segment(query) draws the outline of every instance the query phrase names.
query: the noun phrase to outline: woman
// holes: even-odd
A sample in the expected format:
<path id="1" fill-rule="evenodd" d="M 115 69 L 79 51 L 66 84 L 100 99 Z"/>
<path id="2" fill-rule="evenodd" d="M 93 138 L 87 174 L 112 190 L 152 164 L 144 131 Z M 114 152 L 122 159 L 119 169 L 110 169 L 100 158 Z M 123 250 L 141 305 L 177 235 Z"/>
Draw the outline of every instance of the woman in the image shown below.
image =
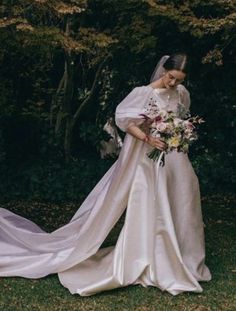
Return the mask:
<path id="1" fill-rule="evenodd" d="M 87 296 L 110 289 L 134 284 L 151 285 L 175 295 L 185 291 L 202 292 L 202 288 L 197 281 L 209 281 L 212 277 L 205 263 L 204 228 L 202 218 L 198 179 L 186 154 L 173 151 L 165 156 L 165 166 L 160 166 L 160 160 L 155 162 L 147 157 L 147 152 L 155 147 L 163 151 L 166 147 L 164 142 L 148 135 L 148 127 L 140 116 L 150 103 L 165 109 L 171 109 L 183 116 L 189 112 L 190 101 L 188 91 L 181 83 L 186 76 L 187 57 L 183 53 L 162 57 L 151 78 L 151 84 L 134 88 L 128 96 L 117 106 L 115 118 L 117 126 L 127 133 L 118 159 L 90 193 L 69 223 L 50 234 L 42 231 L 37 225 L 4 209 L 0 210 L 0 276 L 19 276 L 31 278 L 39 278 L 51 273 L 58 273 L 61 283 L 73 293 Z M 125 222 L 115 246 L 100 248 L 102 243 L 126 208 Z"/>

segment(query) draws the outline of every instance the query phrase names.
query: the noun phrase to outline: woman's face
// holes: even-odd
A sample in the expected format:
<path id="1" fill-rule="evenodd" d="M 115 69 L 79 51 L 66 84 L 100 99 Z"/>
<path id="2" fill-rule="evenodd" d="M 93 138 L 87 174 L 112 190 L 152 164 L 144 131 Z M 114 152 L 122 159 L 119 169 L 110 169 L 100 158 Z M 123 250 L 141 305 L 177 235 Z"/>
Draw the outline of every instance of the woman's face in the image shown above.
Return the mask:
<path id="1" fill-rule="evenodd" d="M 168 72 L 167 70 L 162 79 L 162 80 L 164 84 L 167 89 L 173 88 L 184 81 L 186 74 L 184 72 L 177 70 L 169 70 Z"/>

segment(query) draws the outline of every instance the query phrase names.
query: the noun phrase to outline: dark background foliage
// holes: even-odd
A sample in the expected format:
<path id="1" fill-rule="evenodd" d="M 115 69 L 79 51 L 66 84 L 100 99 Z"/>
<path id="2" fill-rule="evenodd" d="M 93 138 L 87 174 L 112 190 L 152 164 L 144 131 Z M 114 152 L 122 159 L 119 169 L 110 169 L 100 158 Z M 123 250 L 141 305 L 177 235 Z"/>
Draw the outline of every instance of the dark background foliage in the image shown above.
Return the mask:
<path id="1" fill-rule="evenodd" d="M 186 51 L 190 58 L 190 69 L 186 85 L 191 94 L 191 113 L 200 115 L 207 121 L 202 126 L 198 142 L 191 147 L 190 157 L 199 179 L 202 193 L 233 192 L 236 183 L 235 132 L 236 91 L 234 84 L 236 76 L 235 66 L 236 54 L 236 6 L 235 1 L 214 0 L 208 1 L 185 1 L 123 0 L 119 1 L 107 0 L 70 1 L 25 0 L 17 1 L 2 1 L 0 25 L 0 94 L 0 190 L 2 203 L 11 199 L 33 199 L 51 201 L 81 201 L 116 159 L 100 159 L 99 144 L 102 139 L 107 139 L 103 127 L 108 117 L 113 116 L 117 105 L 135 86 L 148 84 L 152 72 L 159 58 L 163 55 L 178 51 Z"/>

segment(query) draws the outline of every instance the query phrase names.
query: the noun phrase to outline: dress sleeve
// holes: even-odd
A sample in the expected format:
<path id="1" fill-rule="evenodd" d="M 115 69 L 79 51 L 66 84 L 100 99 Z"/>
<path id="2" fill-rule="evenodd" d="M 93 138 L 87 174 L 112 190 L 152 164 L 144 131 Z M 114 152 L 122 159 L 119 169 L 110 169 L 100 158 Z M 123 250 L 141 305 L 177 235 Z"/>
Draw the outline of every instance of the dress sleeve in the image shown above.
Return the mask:
<path id="1" fill-rule="evenodd" d="M 187 116 L 190 114 L 190 107 L 191 103 L 190 94 L 188 90 L 182 85 L 177 86 L 179 87 L 180 103 L 183 107 L 182 113 L 182 117 Z"/>
<path id="2" fill-rule="evenodd" d="M 141 125 L 144 121 L 144 120 L 140 114 L 144 112 L 144 108 L 146 103 L 148 103 L 151 95 L 152 89 L 151 87 L 143 86 L 139 87 L 137 87 L 132 90 L 118 105 L 115 112 L 115 122 L 118 127 L 123 131 L 125 132 L 127 128 L 131 125 L 135 125 L 137 126 Z"/>

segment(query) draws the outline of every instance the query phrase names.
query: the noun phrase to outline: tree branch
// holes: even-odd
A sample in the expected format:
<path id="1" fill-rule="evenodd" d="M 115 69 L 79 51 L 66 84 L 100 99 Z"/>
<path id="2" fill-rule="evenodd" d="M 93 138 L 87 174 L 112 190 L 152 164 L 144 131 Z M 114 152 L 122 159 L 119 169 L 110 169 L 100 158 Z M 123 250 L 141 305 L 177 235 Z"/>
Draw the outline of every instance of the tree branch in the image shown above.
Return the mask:
<path id="1" fill-rule="evenodd" d="M 74 126 L 79 117 L 81 113 L 81 112 L 86 105 L 88 103 L 92 96 L 95 90 L 100 74 L 105 62 L 106 62 L 109 57 L 108 55 L 104 60 L 105 61 L 101 62 L 96 73 L 93 83 L 89 92 L 89 94 L 81 104 L 78 108 L 73 117 L 72 123 L 73 125 L 71 126 Z"/>

